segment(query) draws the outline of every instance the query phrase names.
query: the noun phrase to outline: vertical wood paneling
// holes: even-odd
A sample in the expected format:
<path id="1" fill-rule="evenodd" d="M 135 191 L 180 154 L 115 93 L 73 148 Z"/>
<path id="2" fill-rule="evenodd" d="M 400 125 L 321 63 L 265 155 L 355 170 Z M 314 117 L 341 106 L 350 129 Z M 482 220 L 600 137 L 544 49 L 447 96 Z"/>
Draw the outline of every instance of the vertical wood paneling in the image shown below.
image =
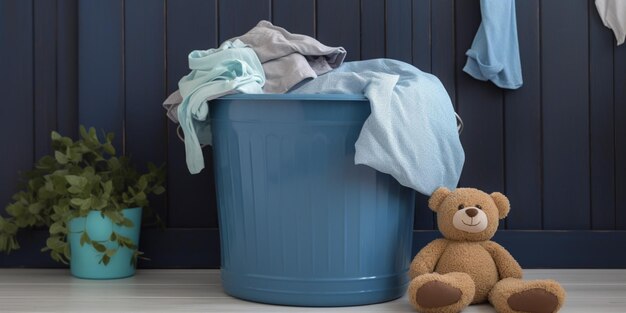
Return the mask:
<path id="1" fill-rule="evenodd" d="M 222 41 L 244 33 L 264 18 L 293 32 L 315 36 L 326 45 L 346 47 L 349 60 L 388 57 L 403 60 L 439 77 L 467 125 L 462 139 L 467 157 L 461 185 L 506 192 L 514 206 L 507 222 L 508 229 L 626 229 L 626 195 L 626 70 L 626 47 L 614 47 L 612 32 L 602 25 L 592 0 L 517 0 L 518 30 L 525 86 L 516 91 L 502 91 L 488 82 L 479 82 L 461 71 L 481 18 L 479 0 L 221 0 L 18 0 L 0 0 L 0 84 L 6 104 L 0 110 L 7 117 L 0 128 L 0 140 L 13 148 L 0 165 L 0 200 L 4 205 L 15 190 L 18 171 L 30 168 L 34 159 L 49 151 L 49 133 L 52 128 L 76 137 L 78 122 L 117 134 L 116 145 L 121 153 L 122 143 L 138 164 L 168 162 L 168 198 L 155 205 L 171 228 L 217 228 L 216 201 L 211 148 L 204 148 L 206 168 L 199 176 L 187 173 L 183 146 L 175 134 L 176 125 L 167 121 L 160 104 L 165 96 L 176 89 L 179 78 L 188 73 L 187 55 L 191 50 L 214 48 Z M 416 229 L 432 229 L 436 227 L 424 196 L 418 196 L 415 221 Z M 16 258 L 33 259 L 40 253 L 27 248 Z M 25 237 L 24 243 L 37 242 L 36 238 Z"/>
<path id="2" fill-rule="evenodd" d="M 0 85 L 4 104 L 0 106 L 0 116 L 4 117 L 0 127 L 0 142 L 5 150 L 0 165 L 0 204 L 0 211 L 4 213 L 4 207 L 10 200 L 11 195 L 17 190 L 18 172 L 31 168 L 33 161 L 34 150 L 33 141 L 33 90 L 33 2 L 29 0 L 0 0 L 0 53 Z"/>
<path id="3" fill-rule="evenodd" d="M 412 5 L 412 51 L 412 63 L 422 71 L 431 72 L 431 44 L 430 40 L 431 36 L 431 0 L 413 0 Z M 414 228 L 424 230 L 433 229 L 435 221 L 433 212 L 428 207 L 428 196 L 416 193 L 416 209 L 414 217 Z M 406 29 L 404 32 L 408 32 Z"/>
<path id="4" fill-rule="evenodd" d="M 290 0 L 272 0 L 272 18 L 273 24 L 277 25 L 286 29 L 291 33 L 302 34 L 314 37 L 315 35 L 315 0 L 300 0 L 296 1 Z"/>
<path id="5" fill-rule="evenodd" d="M 541 74 L 539 4 L 538 0 L 516 1 L 520 53 L 524 85 L 520 89 L 505 92 L 504 120 L 505 125 L 506 187 L 506 194 L 511 202 L 512 209 L 507 219 L 507 229 L 542 229 L 541 184 Z"/>
<path id="6" fill-rule="evenodd" d="M 385 32 L 383 31 L 385 28 L 385 0 L 361 0 L 360 5 L 360 30 L 361 34 L 360 39 L 361 59 L 372 59 L 385 57 Z M 347 52 L 350 56 L 350 51 Z"/>
<path id="7" fill-rule="evenodd" d="M 158 166 L 166 162 L 167 150 L 167 142 L 162 139 L 167 136 L 166 117 L 161 109 L 160 104 L 166 95 L 165 82 L 165 38 L 164 34 L 165 18 L 165 0 L 125 0 L 125 22 L 124 39 L 125 47 L 124 51 L 125 63 L 125 117 L 126 153 L 133 157 L 133 163 L 143 170 L 148 161 Z M 165 198 L 159 197 L 150 201 L 154 211 L 159 214 L 162 219 L 166 221 L 167 213 Z"/>
<path id="8" fill-rule="evenodd" d="M 252 28 L 261 20 L 272 20 L 270 2 L 269 0 L 263 0 L 251 2 L 244 0 L 237 0 L 233 1 L 219 1 L 219 17 L 233 16 L 237 16 L 237 19 L 221 18 L 219 20 L 219 37 L 221 41 L 237 36 L 242 35 Z M 211 177 L 213 176 L 213 167 L 210 165 Z M 245 12 L 241 12 L 241 7 L 246 7 Z M 211 148 L 206 147 L 204 151 L 206 156 L 206 150 Z M 213 184 L 213 189 L 215 189 Z"/>
<path id="9" fill-rule="evenodd" d="M 564 6 L 561 1 L 547 0 L 541 2 L 542 44 L 542 88 L 544 172 L 544 229 L 587 229 L 590 224 L 589 149 L 589 109 L 588 30 L 587 26 L 588 6 L 586 0 L 571 0 Z"/>
<path id="10" fill-rule="evenodd" d="M 456 36 L 457 106 L 466 126 L 461 136 L 466 156 L 460 186 L 470 186 L 490 192 L 504 190 L 504 159 L 503 136 L 503 92 L 492 83 L 479 81 L 462 71 L 467 59 L 465 52 L 470 48 L 481 20 L 479 0 L 456 1 Z"/>
<path id="11" fill-rule="evenodd" d="M 359 0 L 346 0 L 342 1 L 328 0 L 317 0 L 317 39 L 329 46 L 343 46 L 347 51 L 346 61 L 358 60 L 361 59 L 360 46 L 361 42 L 360 29 L 360 4 Z M 368 23 L 364 19 L 363 23 Z"/>
<path id="12" fill-rule="evenodd" d="M 593 229 L 615 229 L 615 223 L 615 174 L 614 125 L 613 117 L 614 111 L 614 88 L 612 83 L 614 74 L 613 49 L 615 42 L 613 35 L 603 24 L 597 12 L 594 2 L 589 1 L 589 64 L 590 130 L 590 146 L 591 152 L 590 156 L 591 184 L 591 220 Z"/>
<path id="13" fill-rule="evenodd" d="M 436 0 L 431 2 L 431 42 L 431 73 L 439 78 L 449 95 L 455 107 L 457 106 L 456 87 L 456 51 L 455 8 L 455 0 Z M 432 212 L 433 218 L 432 227 L 437 229 L 436 219 Z M 423 203 L 424 199 L 420 200 L 418 199 L 417 204 Z M 425 228 L 429 223 L 425 222 Z"/>
<path id="14" fill-rule="evenodd" d="M 57 25 L 56 44 L 57 50 L 56 57 L 56 81 L 57 111 L 56 115 L 57 121 L 57 127 L 60 133 L 76 138 L 78 131 L 78 0 L 57 0 Z"/>
<path id="15" fill-rule="evenodd" d="M 194 175 L 189 174 L 186 164 L 183 144 L 176 135 L 176 124 L 168 121 L 168 227 L 217 227 L 215 191 L 212 167 L 212 154 L 205 148 L 205 168 L 201 173 Z M 181 77 L 189 73 L 187 61 L 187 55 L 193 50 L 215 48 L 218 44 L 217 37 L 218 31 L 216 5 L 216 1 L 196 0 L 167 1 L 167 86 L 168 94 L 178 89 L 177 83 Z"/>
<path id="16" fill-rule="evenodd" d="M 34 6 L 34 71 L 38 74 L 34 76 L 34 111 L 35 159 L 39 158 L 45 154 L 49 154 L 51 150 L 50 143 L 50 132 L 56 129 L 57 96 L 56 91 L 57 84 L 56 63 L 56 35 L 57 31 L 56 24 L 56 10 L 57 0 L 35 0 L 33 4 Z"/>
<path id="17" fill-rule="evenodd" d="M 403 61 L 408 63 L 412 63 L 412 35 L 413 31 L 412 18 L 412 0 L 400 0 L 398 1 L 385 1 L 386 9 L 385 7 L 387 25 L 386 30 L 386 57 Z"/>
<path id="18" fill-rule="evenodd" d="M 114 143 L 119 153 L 124 151 L 123 143 L 124 105 L 123 38 L 123 0 L 96 1 L 88 0 L 79 0 L 79 27 L 78 31 L 79 55 L 79 122 L 88 127 L 94 127 L 99 131 L 114 132 L 116 136 Z"/>
<path id="19" fill-rule="evenodd" d="M 457 105 L 456 92 L 456 69 L 457 65 L 455 55 L 456 47 L 455 39 L 456 35 L 455 30 L 455 4 L 454 0 L 436 0 L 431 2 L 431 73 L 438 77 L 445 87 L 452 100 L 453 104 Z M 465 51 L 461 52 L 464 56 Z"/>
<path id="20" fill-rule="evenodd" d="M 626 98 L 626 71 L 622 70 L 626 68 L 626 46 L 614 47 L 614 81 L 613 83 L 614 97 L 615 153 L 615 180 L 616 186 L 615 201 L 616 208 L 615 217 L 616 228 L 620 230 L 626 230 L 626 135 Z"/>
<path id="21" fill-rule="evenodd" d="M 244 0 L 230 0 L 226 1 L 219 1 L 219 16 L 224 18 L 219 19 L 219 40 L 222 42 L 231 38 L 242 35 L 252 28 L 261 20 L 271 20 L 272 18 L 271 13 L 270 0 L 258 0 L 254 1 Z"/>
<path id="22" fill-rule="evenodd" d="M 412 39 L 412 54 L 413 65 L 425 72 L 431 72 L 431 25 L 433 21 L 431 19 L 431 0 L 413 0 L 412 5 L 412 25 L 411 29 L 413 30 Z"/>

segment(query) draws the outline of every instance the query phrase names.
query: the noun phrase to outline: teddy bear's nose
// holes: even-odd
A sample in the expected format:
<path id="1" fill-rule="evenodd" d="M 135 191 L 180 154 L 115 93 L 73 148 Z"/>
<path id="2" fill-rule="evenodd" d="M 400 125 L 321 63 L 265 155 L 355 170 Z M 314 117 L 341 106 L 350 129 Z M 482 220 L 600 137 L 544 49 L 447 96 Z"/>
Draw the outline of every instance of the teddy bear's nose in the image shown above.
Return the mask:
<path id="1" fill-rule="evenodd" d="M 471 209 L 468 209 L 464 212 L 470 217 L 474 217 L 478 214 L 478 210 L 474 208 L 469 208 Z"/>

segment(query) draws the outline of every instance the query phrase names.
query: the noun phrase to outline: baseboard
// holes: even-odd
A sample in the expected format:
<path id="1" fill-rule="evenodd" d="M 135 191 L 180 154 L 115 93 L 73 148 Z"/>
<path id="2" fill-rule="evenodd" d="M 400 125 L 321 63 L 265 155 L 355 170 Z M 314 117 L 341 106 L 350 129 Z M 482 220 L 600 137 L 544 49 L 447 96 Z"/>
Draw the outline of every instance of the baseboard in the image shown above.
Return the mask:
<path id="1" fill-rule="evenodd" d="M 493 239 L 508 250 L 524 268 L 626 268 L 626 231 L 590 231 L 580 230 L 556 231 L 538 230 L 534 231 L 514 230 L 500 230 Z M 438 231 L 415 231 L 413 241 L 414 252 L 432 240 L 441 236 Z"/>
<path id="2" fill-rule="evenodd" d="M 524 268 L 626 268 L 626 231 L 531 231 L 501 230 L 493 239 L 508 249 Z M 220 261 L 218 229 L 183 229 L 172 228 L 164 230 L 147 228 L 142 231 L 141 248 L 151 260 L 140 262 L 140 268 L 218 268 Z M 0 255 L 0 267 L 56 268 L 64 266 L 51 260 L 47 253 L 39 252 L 45 243 L 47 231 L 31 231 L 22 233 L 19 238 L 22 248 L 8 255 Z M 438 231 L 415 231 L 413 242 L 414 253 L 430 241 L 441 236 Z"/>
<path id="3" fill-rule="evenodd" d="M 140 248 L 150 260 L 140 260 L 138 264 L 140 268 L 219 268 L 220 261 L 219 238 L 219 230 L 203 228 L 171 228 L 165 229 L 150 228 L 142 230 L 140 241 Z M 47 252 L 41 252 L 41 248 L 44 247 L 48 232 L 43 230 L 31 230 L 20 233 L 18 238 L 21 248 L 7 255 L 0 253 L 0 267 L 9 268 L 21 267 L 28 268 L 62 268 L 66 266 L 52 260 Z"/>

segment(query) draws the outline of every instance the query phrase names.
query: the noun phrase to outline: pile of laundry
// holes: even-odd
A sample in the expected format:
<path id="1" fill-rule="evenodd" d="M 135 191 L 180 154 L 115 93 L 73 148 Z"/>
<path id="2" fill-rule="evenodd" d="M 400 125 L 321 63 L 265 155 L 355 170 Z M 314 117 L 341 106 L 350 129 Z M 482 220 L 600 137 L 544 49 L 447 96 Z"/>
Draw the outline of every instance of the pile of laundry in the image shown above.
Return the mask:
<path id="1" fill-rule="evenodd" d="M 347 51 L 341 47 L 329 47 L 308 36 L 291 33 L 266 21 L 261 21 L 246 34 L 226 41 L 219 48 L 192 52 L 188 56 L 190 72 L 179 81 L 179 90 L 170 95 L 163 104 L 170 119 L 179 124 L 184 133 L 186 159 L 189 171 L 193 174 L 199 173 L 204 167 L 202 145 L 211 144 L 211 136 L 206 134 L 210 105 L 209 100 L 233 93 L 362 94 L 370 100 L 371 114 L 365 122 L 356 143 L 355 164 L 364 164 L 384 173 L 390 174 L 403 185 L 429 196 L 437 187 L 455 188 L 459 180 L 464 161 L 464 152 L 459 139 L 455 114 L 449 95 L 437 77 L 421 71 L 410 64 L 390 59 L 379 59 L 350 62 L 344 62 Z M 197 132 L 200 128 L 203 133 L 199 136 Z"/>

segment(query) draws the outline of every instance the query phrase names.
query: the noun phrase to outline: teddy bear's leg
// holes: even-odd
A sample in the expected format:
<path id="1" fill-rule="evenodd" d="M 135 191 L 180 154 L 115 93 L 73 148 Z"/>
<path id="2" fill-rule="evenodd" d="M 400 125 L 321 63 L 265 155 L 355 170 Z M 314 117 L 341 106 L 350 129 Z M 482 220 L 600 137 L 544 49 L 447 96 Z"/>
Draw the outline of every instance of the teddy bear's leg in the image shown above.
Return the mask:
<path id="1" fill-rule="evenodd" d="M 410 284 L 407 292 L 409 301 L 415 308 L 418 312 L 427 313 L 456 313 L 461 311 L 471 303 L 475 293 L 475 286 L 473 281 L 467 273 L 454 272 L 443 275 L 436 273 L 431 273 L 418 276 L 413 279 Z"/>
<path id="2" fill-rule="evenodd" d="M 515 313 L 519 312 L 540 313 L 554 313 L 558 311 L 564 302 L 565 296 L 565 292 L 561 285 L 552 280 L 538 280 L 526 281 L 515 278 L 507 278 L 500 281 L 494 286 L 489 295 L 489 301 L 495 308 L 498 313 Z"/>

